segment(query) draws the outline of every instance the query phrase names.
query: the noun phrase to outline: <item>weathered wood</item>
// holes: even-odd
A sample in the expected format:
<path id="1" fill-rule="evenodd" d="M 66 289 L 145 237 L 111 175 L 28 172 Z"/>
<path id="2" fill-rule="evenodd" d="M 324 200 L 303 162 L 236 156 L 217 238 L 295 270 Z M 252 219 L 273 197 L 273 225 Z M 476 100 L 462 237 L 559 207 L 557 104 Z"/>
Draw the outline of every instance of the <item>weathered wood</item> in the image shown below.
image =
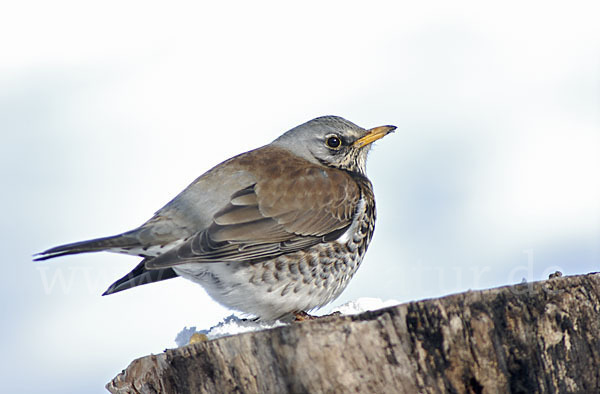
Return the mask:
<path id="1" fill-rule="evenodd" d="M 600 393 L 600 273 L 586 275 L 557 278 L 539 282 L 479 291 L 472 291 L 442 298 L 414 302 L 353 316 L 327 318 L 195 344 L 138 359 L 106 386 L 113 393 L 154 393 L 158 392 L 197 393 L 284 393 L 342 393 L 349 392 L 374 393 Z"/>

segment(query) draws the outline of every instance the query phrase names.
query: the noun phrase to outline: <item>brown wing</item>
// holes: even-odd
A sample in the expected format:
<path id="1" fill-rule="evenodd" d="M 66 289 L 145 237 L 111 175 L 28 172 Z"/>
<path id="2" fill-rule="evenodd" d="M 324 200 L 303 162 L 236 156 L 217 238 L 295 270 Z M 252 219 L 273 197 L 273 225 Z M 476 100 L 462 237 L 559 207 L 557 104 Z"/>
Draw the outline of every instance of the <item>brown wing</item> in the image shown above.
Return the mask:
<path id="1" fill-rule="evenodd" d="M 212 224 L 206 229 L 196 234 L 178 247 L 147 262 L 146 267 L 150 269 L 163 268 L 191 262 L 237 262 L 268 258 L 301 250 L 330 239 L 336 239 L 350 226 L 355 210 L 360 198 L 359 188 L 351 176 L 339 170 L 326 168 L 314 165 L 294 170 L 290 168 L 278 168 L 287 176 L 259 176 L 256 183 L 233 194 L 228 204 L 214 215 Z"/>

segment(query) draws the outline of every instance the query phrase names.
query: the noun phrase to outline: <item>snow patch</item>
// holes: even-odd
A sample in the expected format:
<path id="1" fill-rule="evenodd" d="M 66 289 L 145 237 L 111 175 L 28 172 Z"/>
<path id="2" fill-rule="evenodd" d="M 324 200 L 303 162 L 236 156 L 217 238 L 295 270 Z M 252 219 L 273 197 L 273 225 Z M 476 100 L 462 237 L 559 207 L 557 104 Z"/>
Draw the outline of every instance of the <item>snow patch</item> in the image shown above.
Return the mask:
<path id="1" fill-rule="evenodd" d="M 286 325 L 285 323 L 279 321 L 273 322 L 262 322 L 241 318 L 232 314 L 216 325 L 206 330 L 197 330 L 196 327 L 184 327 L 181 332 L 178 333 L 175 340 L 177 346 L 184 346 L 188 344 L 192 335 L 196 333 L 203 334 L 210 340 L 233 335 L 249 332 L 258 331 L 281 326 Z"/>
<path id="2" fill-rule="evenodd" d="M 352 315 L 379 309 L 396 305 L 400 304 L 400 302 L 392 299 L 384 301 L 378 298 L 371 298 L 366 297 L 362 298 L 358 298 L 356 301 L 351 301 L 338 307 L 333 310 L 335 312 L 339 312 L 343 315 Z"/>
<path id="3" fill-rule="evenodd" d="M 278 321 L 272 322 L 264 322 L 241 318 L 233 314 L 209 329 L 201 330 L 197 330 L 195 326 L 189 327 L 185 327 L 176 335 L 175 341 L 178 347 L 188 345 L 191 337 L 196 333 L 205 335 L 210 340 L 219 338 L 243 333 L 263 330 L 287 325 L 287 323 Z M 334 312 L 339 312 L 343 315 L 352 315 L 383 308 L 399 304 L 399 301 L 393 300 L 384 301 L 377 298 L 368 298 L 364 297 L 347 303 L 333 309 Z"/>

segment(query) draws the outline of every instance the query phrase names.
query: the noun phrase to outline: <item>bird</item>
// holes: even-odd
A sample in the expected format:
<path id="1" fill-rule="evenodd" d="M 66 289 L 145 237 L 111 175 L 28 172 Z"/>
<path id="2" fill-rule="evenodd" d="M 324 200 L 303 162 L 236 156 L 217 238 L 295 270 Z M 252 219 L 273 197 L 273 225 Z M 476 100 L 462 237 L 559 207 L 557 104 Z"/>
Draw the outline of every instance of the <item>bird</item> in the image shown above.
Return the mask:
<path id="1" fill-rule="evenodd" d="M 365 129 L 341 117 L 328 115 L 316 118 L 293 128 L 265 146 L 237 155 L 217 165 L 199 177 L 138 228 L 117 235 L 67 244 L 51 248 L 35 255 L 33 260 L 40 261 L 73 254 L 106 251 L 138 256 L 144 258 L 132 271 L 112 284 L 103 295 L 113 294 L 131 288 L 180 276 L 200 284 L 215 301 L 230 309 L 239 311 L 262 321 L 287 320 L 330 303 L 339 296 L 360 266 L 373 235 L 376 217 L 375 201 L 372 184 L 366 174 L 367 156 L 373 142 L 394 131 L 397 127 L 389 125 Z"/>

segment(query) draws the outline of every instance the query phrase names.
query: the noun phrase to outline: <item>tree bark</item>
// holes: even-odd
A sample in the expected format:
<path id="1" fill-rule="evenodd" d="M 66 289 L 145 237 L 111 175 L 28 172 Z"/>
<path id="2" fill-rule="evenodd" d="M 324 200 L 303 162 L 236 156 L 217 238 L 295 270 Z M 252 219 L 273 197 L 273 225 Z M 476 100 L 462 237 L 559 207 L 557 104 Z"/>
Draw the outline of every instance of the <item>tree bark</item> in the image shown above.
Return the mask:
<path id="1" fill-rule="evenodd" d="M 329 317 L 262 331 L 232 336 L 186 346 L 135 360 L 106 386 L 113 393 L 231 393 L 347 393 L 596 393 L 600 392 L 600 274 L 594 273 L 480 291 L 470 291 L 437 299 L 414 302 L 353 316 Z"/>

